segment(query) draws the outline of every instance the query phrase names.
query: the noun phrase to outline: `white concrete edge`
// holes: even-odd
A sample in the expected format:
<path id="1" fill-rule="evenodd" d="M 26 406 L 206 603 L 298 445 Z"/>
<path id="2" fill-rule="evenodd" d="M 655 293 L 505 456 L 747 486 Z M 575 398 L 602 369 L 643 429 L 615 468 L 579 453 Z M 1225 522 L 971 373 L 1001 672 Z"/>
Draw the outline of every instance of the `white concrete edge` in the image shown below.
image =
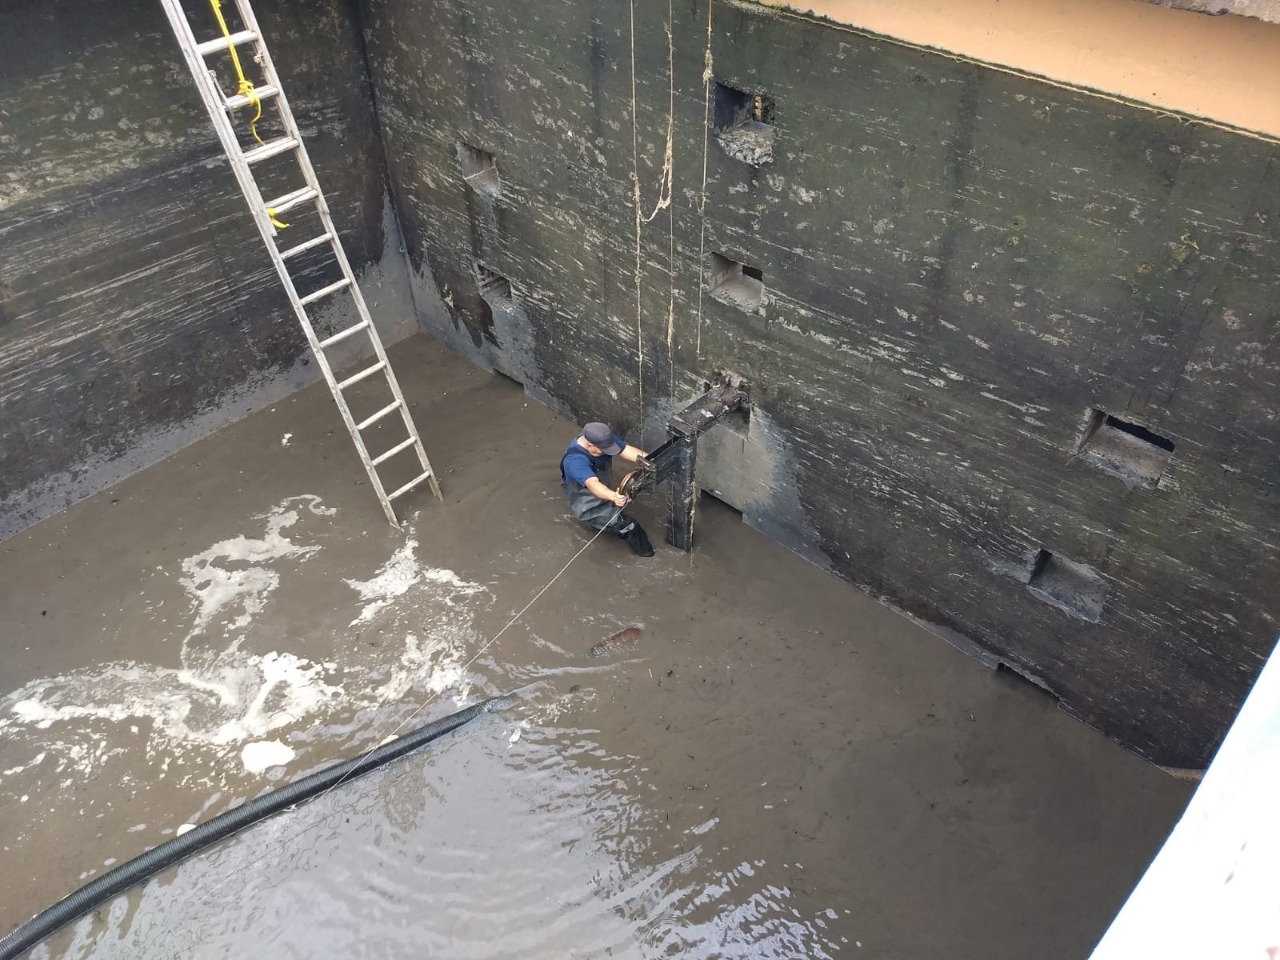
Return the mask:
<path id="1" fill-rule="evenodd" d="M 1280 960 L 1280 648 L 1276 647 L 1246 700 L 1187 809 L 1093 953 L 1093 960 Z"/>

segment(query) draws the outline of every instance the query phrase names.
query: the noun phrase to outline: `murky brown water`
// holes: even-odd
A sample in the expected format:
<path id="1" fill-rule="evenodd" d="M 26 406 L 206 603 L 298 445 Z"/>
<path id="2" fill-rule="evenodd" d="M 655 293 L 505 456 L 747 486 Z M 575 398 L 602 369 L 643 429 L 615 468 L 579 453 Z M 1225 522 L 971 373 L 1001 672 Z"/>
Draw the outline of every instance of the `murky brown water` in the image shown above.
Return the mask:
<path id="1" fill-rule="evenodd" d="M 712 503 L 700 518 L 698 551 L 638 561 L 618 542 L 597 542 L 525 617 L 490 647 L 484 646 L 588 538 L 563 515 L 553 463 L 573 429 L 500 383 L 418 339 L 397 347 L 395 359 L 424 421 L 439 424 L 431 455 L 445 470 L 446 503 L 426 503 L 401 535 L 383 525 L 319 390 L 252 418 L 0 547 L 1 615 L 13 642 L 1 667 L 0 757 L 0 929 L 7 930 L 88 878 L 239 801 L 376 743 L 421 708 L 420 723 L 481 697 L 524 687 L 521 699 L 425 751 L 249 831 L 149 884 L 57 939 L 51 957 L 663 957 L 1072 958 L 1085 956 L 1185 803 L 1188 789 L 1063 716 L 1038 691 L 1005 682 L 899 616 L 777 548 Z M 592 645 L 634 624 L 644 629 L 634 643 L 593 659 Z M 511 439 L 501 452 L 475 447 L 479 426 Z M 657 531 L 658 501 L 637 511 Z"/>
<path id="2" fill-rule="evenodd" d="M 540 725 L 517 707 L 454 736 L 442 747 L 237 838 L 116 907 L 106 922 L 84 924 L 54 956 L 130 957 L 179 955 L 187 957 L 258 956 L 495 957 L 830 956 L 842 941 L 837 908 L 799 910 L 792 891 L 762 859 L 733 862 L 717 841 L 717 817 L 704 808 L 704 820 L 690 827 L 646 800 L 655 787 L 640 758 L 613 754 L 593 729 Z"/>

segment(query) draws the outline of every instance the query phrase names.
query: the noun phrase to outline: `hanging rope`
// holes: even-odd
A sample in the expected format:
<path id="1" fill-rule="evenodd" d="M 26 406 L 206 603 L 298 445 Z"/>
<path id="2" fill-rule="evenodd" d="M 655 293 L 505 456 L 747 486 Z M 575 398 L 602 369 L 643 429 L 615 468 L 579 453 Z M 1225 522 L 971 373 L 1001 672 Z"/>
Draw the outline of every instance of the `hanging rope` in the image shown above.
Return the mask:
<path id="1" fill-rule="evenodd" d="M 632 121 L 633 159 L 632 181 L 635 222 L 635 260 L 634 275 L 636 314 L 638 421 L 642 432 L 645 419 L 644 394 L 644 357 L 642 305 L 642 229 L 644 224 L 652 221 L 660 211 L 671 208 L 674 164 L 674 79 L 673 0 L 668 0 L 668 20 L 666 26 L 668 54 L 669 107 L 663 165 L 657 200 L 651 213 L 644 215 L 639 173 L 635 35 L 635 0 L 630 0 L 631 115 Z M 673 372 L 674 305 L 674 225 L 669 228 L 669 304 L 667 333 L 669 361 Z"/>
<path id="2" fill-rule="evenodd" d="M 676 269 L 674 251 L 674 208 L 668 211 L 669 237 L 668 262 L 669 290 L 667 328 L 668 374 L 668 397 L 674 399 L 675 387 L 675 369 L 674 350 L 675 328 L 674 316 L 675 278 Z M 669 108 L 667 140 L 666 172 L 668 179 L 668 199 L 672 191 L 674 179 L 674 48 L 672 36 L 674 21 L 673 0 L 668 0 L 668 22 L 667 26 L 668 46 Z"/>
<path id="3" fill-rule="evenodd" d="M 253 83 L 246 78 L 235 45 L 228 43 L 228 49 L 238 80 L 237 92 L 248 99 L 249 105 L 256 108 L 256 114 L 250 122 L 251 131 L 258 144 L 265 144 L 257 131 L 256 125 L 261 119 L 263 111 L 262 101 L 257 94 Z M 222 11 L 221 0 L 210 0 L 214 14 L 225 38 L 230 39 L 231 34 Z M 268 210 L 268 214 L 277 227 L 287 226 L 276 221 L 273 210 Z"/>
<path id="4" fill-rule="evenodd" d="M 702 352 L 700 347 L 703 307 L 703 296 L 705 281 L 705 246 L 708 155 L 711 121 L 710 111 L 712 82 L 714 77 L 712 47 L 713 0 L 707 0 L 707 31 L 702 80 L 704 84 L 704 132 L 702 180 L 699 198 L 700 230 L 698 300 L 695 335 L 695 360 L 700 361 Z"/>

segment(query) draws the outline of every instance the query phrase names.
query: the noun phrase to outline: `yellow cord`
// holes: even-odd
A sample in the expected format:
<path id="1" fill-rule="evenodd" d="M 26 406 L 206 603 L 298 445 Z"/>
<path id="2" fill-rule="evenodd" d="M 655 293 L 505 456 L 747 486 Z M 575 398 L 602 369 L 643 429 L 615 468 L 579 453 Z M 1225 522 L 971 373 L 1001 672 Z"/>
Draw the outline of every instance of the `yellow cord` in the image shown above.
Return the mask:
<path id="1" fill-rule="evenodd" d="M 289 224 L 282 222 L 277 218 L 275 208 L 267 207 L 266 211 L 272 225 L 280 229 L 288 228 Z"/>
<path id="2" fill-rule="evenodd" d="M 256 108 L 256 114 L 250 122 L 251 132 L 259 144 L 264 144 L 256 129 L 256 125 L 262 116 L 263 109 L 261 100 L 256 93 L 254 85 L 245 75 L 240 62 L 236 48 L 233 44 L 228 44 L 228 48 L 232 62 L 238 78 L 238 94 L 243 95 L 248 99 L 250 105 Z M 231 34 L 221 9 L 221 0 L 210 0 L 216 18 L 222 30 L 224 37 L 229 39 Z"/>

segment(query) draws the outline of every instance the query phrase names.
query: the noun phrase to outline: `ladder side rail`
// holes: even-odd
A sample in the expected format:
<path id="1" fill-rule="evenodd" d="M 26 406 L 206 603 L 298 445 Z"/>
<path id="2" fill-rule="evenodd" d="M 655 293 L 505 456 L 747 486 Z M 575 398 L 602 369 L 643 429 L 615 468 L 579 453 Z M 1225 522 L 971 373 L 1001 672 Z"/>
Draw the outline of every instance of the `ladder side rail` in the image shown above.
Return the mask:
<path id="1" fill-rule="evenodd" d="M 423 472 L 430 474 L 429 482 L 434 495 L 439 499 L 442 495 L 434 472 L 380 337 L 374 324 L 334 223 L 328 205 L 284 89 L 249 0 L 234 0 L 244 25 L 258 36 L 256 44 L 265 81 L 279 92 L 276 97 L 286 136 L 293 138 L 298 144 L 294 152 L 306 183 L 318 192 L 314 201 L 323 227 L 330 236 L 330 244 L 344 277 L 350 281 L 348 288 L 354 299 L 359 319 L 367 324 L 366 331 L 373 346 L 377 360 L 381 362 L 393 399 L 400 402 L 399 412 L 408 434 L 415 439 L 414 449 Z"/>
<path id="2" fill-rule="evenodd" d="M 300 325 L 332 394 L 348 432 L 351 436 L 376 494 L 390 523 L 398 529 L 400 525 L 372 460 L 371 456 L 332 369 L 324 350 L 320 346 L 314 327 L 298 294 L 288 267 L 272 237 L 264 233 L 263 238 L 274 266 L 285 288 Z"/>
<path id="3" fill-rule="evenodd" d="M 346 288 L 353 298 L 359 320 L 365 324 L 365 332 L 373 348 L 376 360 L 383 364 L 383 372 L 393 400 L 400 402 L 398 411 L 408 435 L 414 438 L 414 451 L 423 472 L 429 474 L 428 481 L 434 496 L 438 499 L 442 497 L 437 479 L 398 381 L 347 255 L 308 153 L 294 122 L 291 111 L 285 114 L 287 126 L 300 145 L 294 152 L 307 183 L 318 191 L 314 201 L 323 228 L 330 236 L 330 247 L 344 277 L 350 282 Z"/>
<path id="4" fill-rule="evenodd" d="M 275 230 L 266 211 L 265 203 L 251 173 L 240 159 L 242 152 L 232 124 L 223 104 L 221 91 L 217 89 L 206 64 L 196 49 L 198 43 L 179 0 L 159 0 L 167 15 L 180 47 L 223 148 L 231 164 L 232 171 L 250 208 L 255 221 L 265 241 L 274 236 Z"/>
<path id="5" fill-rule="evenodd" d="M 221 141 L 250 207 L 257 227 L 319 367 L 335 399 L 341 416 L 354 442 L 388 520 L 398 529 L 399 524 L 368 451 L 334 375 L 295 287 L 293 280 L 275 242 L 276 230 L 266 213 L 265 204 L 250 171 L 241 160 L 242 152 L 228 116 L 202 60 L 195 49 L 196 41 L 179 0 L 161 0 Z M 292 114 L 288 112 L 281 92 L 282 113 L 292 122 Z M 263 52 L 263 60 L 270 62 L 260 38 L 256 43 Z M 332 232 L 332 223 L 325 217 L 325 226 Z"/>
<path id="6" fill-rule="evenodd" d="M 388 520 L 398 528 L 399 523 L 378 472 L 300 298 L 287 265 L 276 243 L 277 231 L 239 143 L 222 93 L 197 49 L 197 42 L 179 0 L 161 0 L 246 200 L 308 342 L 334 398 Z M 367 307 L 334 224 L 320 184 L 263 35 L 248 0 L 235 0 L 245 28 L 253 34 L 254 59 L 262 69 L 266 85 L 272 88 L 285 132 L 297 145 L 292 149 L 307 186 L 316 193 L 313 199 L 329 244 L 355 301 L 359 321 L 372 343 L 377 361 L 395 401 L 425 476 L 420 476 L 413 484 L 427 480 L 437 499 L 441 496 L 439 485 Z"/>

